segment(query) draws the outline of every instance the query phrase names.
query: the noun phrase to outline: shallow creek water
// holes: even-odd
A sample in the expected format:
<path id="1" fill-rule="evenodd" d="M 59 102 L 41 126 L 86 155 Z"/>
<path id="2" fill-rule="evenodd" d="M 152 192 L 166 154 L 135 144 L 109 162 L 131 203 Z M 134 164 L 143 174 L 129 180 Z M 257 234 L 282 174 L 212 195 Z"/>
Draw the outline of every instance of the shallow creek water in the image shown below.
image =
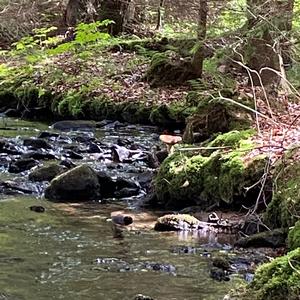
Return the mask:
<path id="1" fill-rule="evenodd" d="M 136 294 L 146 294 L 158 300 L 185 299 L 189 300 L 222 299 L 226 292 L 236 284 L 239 276 L 233 276 L 229 282 L 219 282 L 209 278 L 209 270 L 211 263 L 209 256 L 222 252 L 231 254 L 228 245 L 231 239 L 213 235 L 203 236 L 182 235 L 175 233 L 159 233 L 152 230 L 153 222 L 159 213 L 136 210 L 132 199 L 112 201 L 106 204 L 99 203 L 75 204 L 59 204 L 46 201 L 40 196 L 0 196 L 0 299 L 79 299 L 133 299 Z M 48 129 L 46 125 L 13 120 L 5 120 L 6 129 L 1 130 L 1 137 L 36 136 L 39 131 Z M 152 129 L 137 132 L 135 128 L 121 131 L 104 130 L 94 133 L 106 141 L 112 141 L 120 136 L 125 137 L 134 134 L 137 141 L 149 147 L 159 138 Z M 124 232 L 122 238 L 114 238 L 111 222 L 109 220 L 111 212 L 124 209 L 132 215 L 137 223 Z M 28 174 L 9 174 L 3 171 L 0 179 L 13 179 L 17 177 L 24 177 Z M 43 213 L 37 213 L 28 209 L 32 205 L 43 205 L 47 210 Z M 188 247 L 197 250 L 186 253 L 180 250 Z M 157 268 L 155 264 L 162 264 L 165 268 Z"/>

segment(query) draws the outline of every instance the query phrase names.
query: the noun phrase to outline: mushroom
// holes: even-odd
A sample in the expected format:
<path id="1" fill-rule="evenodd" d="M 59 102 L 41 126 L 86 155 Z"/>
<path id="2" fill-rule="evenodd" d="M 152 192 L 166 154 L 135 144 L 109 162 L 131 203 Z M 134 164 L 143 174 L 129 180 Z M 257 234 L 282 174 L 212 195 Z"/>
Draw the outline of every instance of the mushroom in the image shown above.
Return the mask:
<path id="1" fill-rule="evenodd" d="M 159 138 L 162 142 L 166 144 L 167 149 L 168 153 L 171 153 L 172 151 L 172 146 L 176 144 L 181 142 L 182 140 L 183 139 L 179 136 L 176 136 L 164 134 L 163 134 L 159 136 Z"/>

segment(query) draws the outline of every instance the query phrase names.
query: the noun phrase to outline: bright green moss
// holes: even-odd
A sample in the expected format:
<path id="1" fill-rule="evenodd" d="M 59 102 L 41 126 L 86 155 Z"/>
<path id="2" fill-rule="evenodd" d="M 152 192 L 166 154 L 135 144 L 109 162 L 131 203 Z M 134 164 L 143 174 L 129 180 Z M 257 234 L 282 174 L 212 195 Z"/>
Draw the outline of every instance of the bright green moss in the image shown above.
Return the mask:
<path id="1" fill-rule="evenodd" d="M 298 300 L 300 295 L 300 247 L 295 250 L 290 252 L 286 255 L 275 259 L 270 263 L 264 264 L 257 269 L 254 280 L 250 286 L 250 291 L 252 291 L 255 296 L 254 299 L 261 300 Z"/>

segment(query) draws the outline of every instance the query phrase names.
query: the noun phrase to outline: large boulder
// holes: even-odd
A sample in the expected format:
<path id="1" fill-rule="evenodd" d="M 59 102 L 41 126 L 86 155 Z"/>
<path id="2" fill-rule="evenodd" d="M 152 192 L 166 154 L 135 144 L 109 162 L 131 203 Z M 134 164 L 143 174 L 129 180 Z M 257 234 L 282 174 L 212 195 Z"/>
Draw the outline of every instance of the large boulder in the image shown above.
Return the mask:
<path id="1" fill-rule="evenodd" d="M 176 151 L 163 162 L 154 181 L 156 195 L 160 204 L 167 208 L 183 208 L 188 206 L 197 205 L 204 209 L 211 207 L 220 206 L 239 208 L 243 205 L 249 206 L 254 205 L 260 189 L 256 184 L 264 173 L 264 169 L 266 161 L 265 157 L 259 156 L 251 159 L 247 158 L 247 154 L 253 146 L 248 139 L 251 135 L 251 131 L 234 131 L 219 136 L 206 146 L 211 148 L 217 146 L 229 146 L 231 150 L 206 150 L 199 154 L 199 150 L 191 151 Z M 245 193 L 246 188 L 253 185 L 256 187 Z"/>
<path id="2" fill-rule="evenodd" d="M 62 201 L 81 202 L 86 201 L 95 200 L 100 198 L 100 185 L 98 179 L 97 173 L 93 169 L 86 165 L 81 165 L 70 170 L 58 176 L 52 180 L 49 186 L 45 191 L 45 198 L 56 201 Z"/>

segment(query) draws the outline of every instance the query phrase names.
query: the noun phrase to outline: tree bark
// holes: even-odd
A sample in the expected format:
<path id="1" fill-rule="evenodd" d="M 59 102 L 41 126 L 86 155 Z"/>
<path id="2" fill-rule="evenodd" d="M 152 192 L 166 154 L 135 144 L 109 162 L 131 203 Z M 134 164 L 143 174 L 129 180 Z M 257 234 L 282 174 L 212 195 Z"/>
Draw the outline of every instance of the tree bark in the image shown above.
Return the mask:
<path id="1" fill-rule="evenodd" d="M 248 14 L 247 31 L 249 32 L 254 31 L 253 35 L 248 38 L 245 54 L 247 65 L 252 69 L 258 72 L 260 74 L 258 75 L 252 72 L 250 82 L 256 85 L 262 85 L 278 84 L 281 79 L 275 72 L 282 72 L 282 61 L 284 65 L 290 64 L 290 47 L 288 43 L 288 37 L 292 27 L 292 21 L 294 0 L 287 0 L 283 1 L 279 0 L 273 0 L 269 1 L 261 0 L 248 0 L 247 3 Z"/>
<path id="2" fill-rule="evenodd" d="M 124 30 L 125 26 L 128 25 L 129 21 L 129 15 L 130 17 L 129 9 L 133 10 L 131 5 L 130 7 L 131 0 L 106 0 L 101 4 L 100 20 L 109 19 L 114 21 L 114 24 L 110 24 L 109 31 L 112 35 L 116 35 L 120 33 Z"/>
<path id="3" fill-rule="evenodd" d="M 64 14 L 64 22 L 67 27 L 72 27 L 77 25 L 78 23 L 83 22 L 90 22 L 95 21 L 97 13 L 97 11 L 96 7 L 98 4 L 99 0 L 69 0 L 66 8 Z"/>
<path id="4" fill-rule="evenodd" d="M 202 75 L 203 68 L 204 54 L 204 42 L 206 37 L 207 23 L 208 7 L 207 0 L 200 0 L 199 2 L 198 23 L 198 33 L 197 31 L 198 46 L 192 60 L 192 67 L 194 72 L 196 76 L 200 78 Z"/>

